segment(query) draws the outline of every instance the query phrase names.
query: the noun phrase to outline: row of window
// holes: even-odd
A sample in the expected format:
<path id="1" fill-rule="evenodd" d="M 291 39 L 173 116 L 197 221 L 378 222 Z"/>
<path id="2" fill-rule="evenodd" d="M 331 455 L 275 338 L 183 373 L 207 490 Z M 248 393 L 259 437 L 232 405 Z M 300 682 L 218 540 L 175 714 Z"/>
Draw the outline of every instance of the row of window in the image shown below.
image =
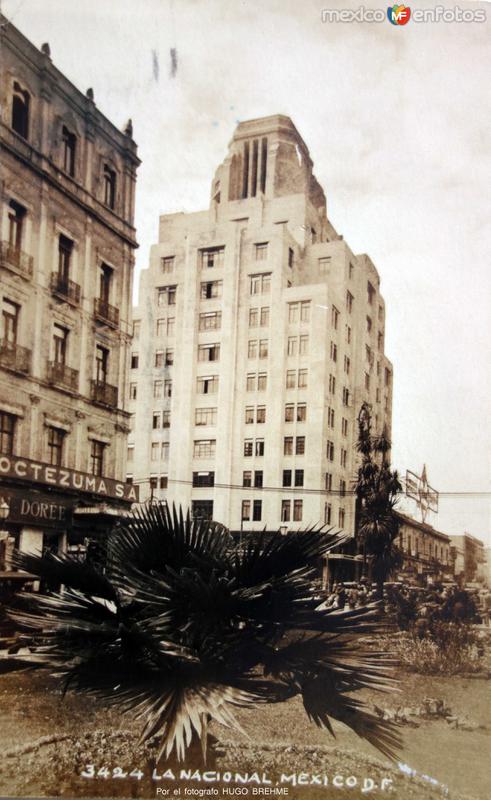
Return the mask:
<path id="1" fill-rule="evenodd" d="M 286 499 L 281 501 L 280 516 L 282 522 L 301 522 L 303 518 L 303 499 Z M 260 522 L 262 519 L 262 500 L 252 500 L 246 499 L 241 501 L 241 524 L 245 522 Z M 193 517 L 200 517 L 208 519 L 213 519 L 213 500 L 200 500 L 192 500 L 192 511 Z M 332 505 L 327 503 L 324 512 L 325 523 L 332 524 Z M 343 528 L 345 524 L 345 510 L 341 507 L 338 512 L 338 527 Z"/>
<path id="2" fill-rule="evenodd" d="M 58 375 L 58 381 L 63 383 L 64 368 L 68 366 L 69 354 L 69 343 L 72 337 L 70 329 L 58 323 L 53 323 L 50 353 L 50 364 L 53 374 Z M 18 339 L 21 310 L 21 306 L 4 297 L 2 301 L 0 327 L 0 340 L 3 348 L 13 349 L 18 343 Z M 110 363 L 110 349 L 96 343 L 95 352 L 95 380 L 97 384 L 105 386 L 108 382 Z"/>
<path id="3" fill-rule="evenodd" d="M 28 91 L 15 81 L 13 87 L 11 123 L 11 128 L 26 141 L 30 140 L 31 114 L 31 97 Z M 76 177 L 77 169 L 78 138 L 75 133 L 63 124 L 61 134 L 61 165 L 64 171 L 71 177 Z M 107 162 L 102 165 L 102 200 L 109 208 L 114 209 L 116 201 L 116 172 Z"/>
<path id="4" fill-rule="evenodd" d="M 53 466 L 63 466 L 67 447 L 68 431 L 54 426 L 46 425 L 46 453 L 47 463 Z M 18 418 L 12 414 L 0 411 L 0 453 L 4 455 L 15 455 L 15 441 Z M 89 444 L 88 472 L 99 477 L 104 474 L 104 456 L 106 443 L 90 438 Z"/>

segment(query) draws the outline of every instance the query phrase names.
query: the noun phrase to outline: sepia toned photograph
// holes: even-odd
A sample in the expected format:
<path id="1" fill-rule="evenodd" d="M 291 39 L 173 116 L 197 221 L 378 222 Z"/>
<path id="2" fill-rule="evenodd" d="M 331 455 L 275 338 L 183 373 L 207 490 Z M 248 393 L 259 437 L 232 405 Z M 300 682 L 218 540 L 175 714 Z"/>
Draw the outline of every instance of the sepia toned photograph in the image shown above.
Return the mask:
<path id="1" fill-rule="evenodd" d="M 389 5 L 285 0 L 119 0 L 2 0 L 0 15 L 0 798 L 224 798 L 488 800 L 491 790 L 491 509 L 489 128 L 490 6 L 488 2 L 425 2 Z"/>

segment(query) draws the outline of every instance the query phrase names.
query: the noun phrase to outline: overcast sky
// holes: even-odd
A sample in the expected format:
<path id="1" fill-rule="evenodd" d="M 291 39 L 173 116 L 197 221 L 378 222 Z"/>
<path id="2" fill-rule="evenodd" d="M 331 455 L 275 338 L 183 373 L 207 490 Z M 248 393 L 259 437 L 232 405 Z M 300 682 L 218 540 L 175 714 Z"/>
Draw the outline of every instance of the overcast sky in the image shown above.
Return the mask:
<path id="1" fill-rule="evenodd" d="M 208 205 L 211 178 L 239 121 L 277 113 L 290 115 L 310 150 L 316 175 L 326 193 L 329 218 L 355 253 L 368 252 L 380 272 L 387 311 L 386 350 L 394 365 L 393 458 L 397 469 L 419 471 L 426 462 L 429 481 L 440 493 L 440 513 L 427 521 L 447 534 L 466 530 L 491 544 L 490 481 L 490 304 L 490 129 L 489 78 L 491 74 L 490 5 L 446 2 L 442 5 L 487 9 L 487 23 L 413 23 L 400 27 L 385 23 L 321 23 L 321 8 L 358 8 L 358 3 L 286 0 L 137 0 L 83 0 L 3 0 L 2 11 L 37 46 L 49 41 L 54 64 L 83 91 L 93 86 L 97 107 L 121 128 L 131 116 L 142 162 L 137 188 L 138 271 L 147 265 L 150 245 L 156 241 L 159 213 L 200 210 Z M 170 48 L 177 50 L 177 73 L 172 77 Z M 364 0 L 365 7 L 385 9 L 387 2 Z M 412 9 L 438 5 L 429 0 L 410 4 Z"/>

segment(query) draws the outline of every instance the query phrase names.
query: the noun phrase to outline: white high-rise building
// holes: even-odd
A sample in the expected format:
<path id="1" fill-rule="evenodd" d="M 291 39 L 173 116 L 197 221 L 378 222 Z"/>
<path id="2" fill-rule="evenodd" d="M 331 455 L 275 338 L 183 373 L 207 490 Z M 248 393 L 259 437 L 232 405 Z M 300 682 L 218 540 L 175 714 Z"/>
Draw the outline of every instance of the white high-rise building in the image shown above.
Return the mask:
<path id="1" fill-rule="evenodd" d="M 353 532 L 354 499 L 350 492 L 356 468 L 357 416 L 363 400 L 371 404 L 374 428 L 380 431 L 391 422 L 392 368 L 384 353 L 385 310 L 377 270 L 367 255 L 354 255 L 327 219 L 325 195 L 313 174 L 309 151 L 289 117 L 279 115 L 239 123 L 226 156 L 213 178 L 210 206 L 205 212 L 168 214 L 160 217 L 159 242 L 152 248 L 150 267 L 141 274 L 139 305 L 134 314 L 134 335 L 130 379 L 130 409 L 133 413 L 127 464 L 127 476 L 140 486 L 141 499 L 153 495 L 215 519 L 233 530 L 296 528 L 323 521 Z"/>

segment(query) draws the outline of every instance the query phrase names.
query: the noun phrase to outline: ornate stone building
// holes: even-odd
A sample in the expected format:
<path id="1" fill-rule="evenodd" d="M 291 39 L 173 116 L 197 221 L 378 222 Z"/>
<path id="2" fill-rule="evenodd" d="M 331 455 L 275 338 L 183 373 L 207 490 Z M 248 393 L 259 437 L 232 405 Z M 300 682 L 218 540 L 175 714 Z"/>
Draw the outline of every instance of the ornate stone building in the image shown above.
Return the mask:
<path id="1" fill-rule="evenodd" d="M 356 417 L 364 400 L 370 403 L 376 431 L 391 423 L 392 367 L 385 355 L 385 309 L 378 272 L 368 255 L 355 255 L 327 218 L 325 195 L 315 176 L 307 147 L 289 117 L 278 115 L 238 124 L 227 155 L 212 181 L 210 207 L 203 212 L 170 214 L 160 217 L 159 242 L 152 249 L 149 269 L 142 272 L 130 371 L 130 407 L 135 417 L 129 440 L 128 473 L 146 498 L 152 494 L 192 509 L 194 514 L 210 516 L 234 530 L 294 528 L 324 521 L 353 532 L 354 499 L 350 492 L 355 469 Z"/>
<path id="2" fill-rule="evenodd" d="M 122 133 L 97 109 L 91 88 L 83 95 L 53 64 L 47 43 L 39 50 L 1 16 L 0 142 L 1 146 L 0 341 L 0 500 L 9 511 L 2 525 L 23 549 L 59 548 L 82 537 L 85 519 L 91 531 L 107 515 L 115 515 L 137 497 L 137 490 L 125 483 L 126 444 L 129 417 L 124 387 L 127 379 L 135 232 L 133 224 L 136 172 L 139 162 L 130 122 Z"/>

